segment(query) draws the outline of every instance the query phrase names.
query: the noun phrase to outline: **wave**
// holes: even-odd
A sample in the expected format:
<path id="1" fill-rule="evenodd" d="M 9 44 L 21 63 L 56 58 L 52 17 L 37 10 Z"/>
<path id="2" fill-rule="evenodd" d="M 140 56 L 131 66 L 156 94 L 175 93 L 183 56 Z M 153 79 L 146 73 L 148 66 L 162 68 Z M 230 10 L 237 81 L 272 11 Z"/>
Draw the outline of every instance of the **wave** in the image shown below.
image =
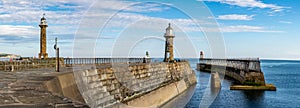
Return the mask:
<path id="1" fill-rule="evenodd" d="M 280 62 L 276 61 L 278 62 L 262 62 L 261 65 L 263 67 L 271 67 L 269 68 L 282 66 L 289 65 L 294 65 L 299 64 L 300 66 L 300 62 L 299 61 L 295 62 L 296 61 L 286 62 L 287 61 L 283 62 L 282 61 Z"/>

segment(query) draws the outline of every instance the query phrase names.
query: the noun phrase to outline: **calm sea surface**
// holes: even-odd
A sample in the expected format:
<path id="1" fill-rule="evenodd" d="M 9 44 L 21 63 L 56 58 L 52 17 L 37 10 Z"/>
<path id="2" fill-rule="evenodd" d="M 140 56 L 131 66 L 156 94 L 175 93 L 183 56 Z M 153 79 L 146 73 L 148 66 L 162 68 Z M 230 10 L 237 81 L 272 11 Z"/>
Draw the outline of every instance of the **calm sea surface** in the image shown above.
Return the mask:
<path id="1" fill-rule="evenodd" d="M 232 108 L 236 107 L 241 108 L 259 108 L 270 107 L 274 108 L 276 107 L 280 108 L 285 107 L 300 107 L 300 61 L 276 60 L 261 60 L 261 66 L 265 76 L 266 83 L 270 83 L 275 85 L 277 87 L 277 91 L 237 91 L 229 90 L 229 86 L 234 82 L 226 79 L 222 83 L 222 87 L 219 93 L 210 106 L 211 107 L 225 107 Z M 205 92 L 209 85 L 208 82 L 211 74 L 198 71 L 196 71 L 197 78 L 198 82 L 194 90 L 194 93 L 188 103 L 185 107 L 188 108 L 199 108 L 201 100 L 203 100 Z M 189 59 L 192 68 L 195 69 L 196 67 L 196 63 L 198 63 L 198 59 Z"/>

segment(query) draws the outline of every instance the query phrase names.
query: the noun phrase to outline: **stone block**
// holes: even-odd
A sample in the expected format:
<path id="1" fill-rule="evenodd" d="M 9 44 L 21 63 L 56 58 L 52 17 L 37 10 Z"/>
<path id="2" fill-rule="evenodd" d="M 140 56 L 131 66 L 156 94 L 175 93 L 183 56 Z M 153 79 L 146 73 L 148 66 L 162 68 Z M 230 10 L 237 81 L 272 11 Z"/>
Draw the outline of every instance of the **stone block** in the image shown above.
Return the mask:
<path id="1" fill-rule="evenodd" d="M 93 76 L 98 74 L 97 70 L 93 69 L 94 70 L 89 70 L 85 71 L 86 76 Z"/>
<path id="2" fill-rule="evenodd" d="M 97 88 L 103 86 L 101 82 L 97 81 L 96 82 L 92 82 L 88 84 L 89 88 Z"/>
<path id="3" fill-rule="evenodd" d="M 99 81 L 99 76 L 87 76 L 87 80 L 88 82 L 92 82 Z"/>

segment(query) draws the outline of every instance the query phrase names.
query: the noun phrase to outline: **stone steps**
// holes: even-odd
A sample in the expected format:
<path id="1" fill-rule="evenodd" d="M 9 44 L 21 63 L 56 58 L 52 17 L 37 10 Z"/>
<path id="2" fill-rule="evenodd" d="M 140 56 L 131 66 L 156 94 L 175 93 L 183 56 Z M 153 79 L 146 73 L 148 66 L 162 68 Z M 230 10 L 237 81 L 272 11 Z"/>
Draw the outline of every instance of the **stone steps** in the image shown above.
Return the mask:
<path id="1" fill-rule="evenodd" d="M 118 101 L 114 99 L 114 96 L 106 96 L 108 97 L 98 98 L 96 101 L 97 106 L 103 108 L 111 105 L 117 102 Z"/>

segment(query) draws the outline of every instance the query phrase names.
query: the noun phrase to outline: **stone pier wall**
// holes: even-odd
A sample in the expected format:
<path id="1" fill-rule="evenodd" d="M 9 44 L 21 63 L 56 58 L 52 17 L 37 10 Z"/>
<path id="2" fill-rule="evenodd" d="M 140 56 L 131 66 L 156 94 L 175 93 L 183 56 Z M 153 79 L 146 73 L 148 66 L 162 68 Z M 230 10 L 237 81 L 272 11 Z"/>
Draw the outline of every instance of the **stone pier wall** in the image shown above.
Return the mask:
<path id="1" fill-rule="evenodd" d="M 263 72 L 260 71 L 260 69 L 255 69 L 258 71 L 243 69 L 237 68 L 229 66 L 224 65 L 210 64 L 201 63 L 197 64 L 197 70 L 199 70 L 209 72 L 225 72 L 225 75 L 241 83 L 241 84 L 248 85 L 265 85 L 265 81 Z M 255 67 L 261 67 L 259 66 L 261 65 L 257 66 Z M 234 64 L 237 65 L 239 64 Z"/>
<path id="2" fill-rule="evenodd" d="M 47 84 L 48 89 L 51 91 L 78 101 L 81 101 L 87 104 L 91 107 L 108 107 L 122 105 L 126 105 L 144 107 L 155 106 L 159 106 L 170 100 L 185 90 L 190 86 L 196 83 L 196 77 L 193 71 L 192 71 L 188 62 L 178 62 L 176 63 L 118 63 L 102 65 L 80 67 L 76 67 L 80 70 L 68 74 L 74 74 L 72 75 L 64 75 L 65 78 L 61 77 L 54 81 L 60 82 L 59 85 L 49 82 Z M 68 83 L 62 83 L 66 78 Z M 80 92 L 82 98 L 78 97 Z M 69 90 L 71 89 L 77 89 L 75 90 Z M 167 92 L 169 91 L 175 91 L 173 92 Z"/>

